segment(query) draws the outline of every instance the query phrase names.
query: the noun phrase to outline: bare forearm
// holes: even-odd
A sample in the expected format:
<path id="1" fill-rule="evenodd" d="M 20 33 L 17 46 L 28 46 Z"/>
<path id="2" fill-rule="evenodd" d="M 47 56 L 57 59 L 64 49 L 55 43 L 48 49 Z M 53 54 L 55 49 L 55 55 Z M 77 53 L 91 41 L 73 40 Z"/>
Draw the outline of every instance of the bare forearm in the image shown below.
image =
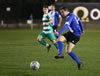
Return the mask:
<path id="1" fill-rule="evenodd" d="M 42 25 L 47 25 L 53 23 L 53 19 L 49 20 L 50 21 L 45 23 Z"/>
<path id="2" fill-rule="evenodd" d="M 46 23 L 50 24 L 53 23 L 53 19 L 52 19 L 50 20 L 48 20 L 50 21 Z"/>
<path id="3" fill-rule="evenodd" d="M 58 25 L 60 28 L 62 21 L 62 17 L 59 17 L 59 21 Z"/>

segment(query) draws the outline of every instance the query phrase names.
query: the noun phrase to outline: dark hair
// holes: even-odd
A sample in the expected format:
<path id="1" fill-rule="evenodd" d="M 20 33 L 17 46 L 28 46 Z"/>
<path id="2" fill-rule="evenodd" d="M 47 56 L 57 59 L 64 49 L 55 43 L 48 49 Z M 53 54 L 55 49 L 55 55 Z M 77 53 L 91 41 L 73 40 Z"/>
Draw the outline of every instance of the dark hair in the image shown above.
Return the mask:
<path id="1" fill-rule="evenodd" d="M 48 5 L 43 5 L 43 8 L 48 8 Z"/>
<path id="2" fill-rule="evenodd" d="M 55 7 L 55 4 L 51 4 L 51 5 Z"/>
<path id="3" fill-rule="evenodd" d="M 61 10 L 68 11 L 68 8 L 66 6 L 62 6 L 58 9 Z"/>

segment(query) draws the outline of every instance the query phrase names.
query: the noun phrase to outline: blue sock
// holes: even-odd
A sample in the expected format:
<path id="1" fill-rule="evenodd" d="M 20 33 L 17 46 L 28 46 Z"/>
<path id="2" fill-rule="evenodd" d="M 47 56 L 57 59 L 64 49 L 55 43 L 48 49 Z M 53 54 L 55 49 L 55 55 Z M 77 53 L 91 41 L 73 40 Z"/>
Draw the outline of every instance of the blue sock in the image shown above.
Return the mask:
<path id="1" fill-rule="evenodd" d="M 63 42 L 61 41 L 59 41 L 57 42 L 59 54 L 63 54 Z"/>
<path id="2" fill-rule="evenodd" d="M 60 37 L 60 35 L 56 35 L 55 33 L 56 38 Z"/>
<path id="3" fill-rule="evenodd" d="M 72 58 L 74 60 L 78 63 L 76 64 L 81 64 L 80 60 L 78 58 L 74 52 L 72 50 L 69 54 Z"/>

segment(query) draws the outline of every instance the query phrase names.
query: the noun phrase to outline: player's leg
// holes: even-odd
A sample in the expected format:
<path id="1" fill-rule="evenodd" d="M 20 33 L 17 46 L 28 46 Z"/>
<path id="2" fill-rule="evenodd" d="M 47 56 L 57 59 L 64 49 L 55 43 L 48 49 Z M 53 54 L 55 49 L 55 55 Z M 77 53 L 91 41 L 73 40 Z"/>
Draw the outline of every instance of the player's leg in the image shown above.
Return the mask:
<path id="1" fill-rule="evenodd" d="M 57 49 L 58 49 L 57 44 L 56 38 L 53 32 L 47 35 L 47 36 L 50 41 L 52 41 L 52 42 Z"/>
<path id="2" fill-rule="evenodd" d="M 61 36 L 58 38 L 58 42 L 57 42 L 59 54 L 63 54 L 63 42 L 67 41 L 65 40 L 67 39 L 63 36 Z"/>
<path id="3" fill-rule="evenodd" d="M 42 36 L 39 35 L 37 38 L 37 39 L 42 45 L 46 46 L 46 42 L 44 41 Z"/>
<path id="4" fill-rule="evenodd" d="M 81 69 L 82 65 L 82 64 L 78 58 L 77 56 L 72 50 L 75 46 L 76 45 L 71 42 L 68 42 L 68 46 L 65 47 L 67 47 L 66 50 L 66 51 L 71 58 L 75 61 L 76 61 L 76 62 L 78 65 L 78 69 Z"/>
<path id="5" fill-rule="evenodd" d="M 57 41 L 56 40 L 52 40 L 52 42 L 57 49 L 58 49 L 57 45 Z"/>
<path id="6" fill-rule="evenodd" d="M 56 59 L 60 58 L 64 58 L 63 53 L 63 42 L 67 41 L 65 37 L 64 36 L 60 36 L 58 39 L 57 46 L 58 44 L 58 50 L 59 54 L 56 56 L 55 57 Z"/>
<path id="7" fill-rule="evenodd" d="M 42 31 L 38 36 L 37 39 L 40 43 L 41 44 L 47 47 L 51 46 L 43 40 L 46 36 Z"/>

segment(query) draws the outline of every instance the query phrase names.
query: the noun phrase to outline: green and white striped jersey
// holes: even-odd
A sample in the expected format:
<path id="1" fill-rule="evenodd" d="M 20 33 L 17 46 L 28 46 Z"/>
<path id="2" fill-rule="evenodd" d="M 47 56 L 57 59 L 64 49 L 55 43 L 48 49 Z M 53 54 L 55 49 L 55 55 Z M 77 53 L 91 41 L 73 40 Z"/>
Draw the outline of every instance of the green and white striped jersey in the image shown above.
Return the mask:
<path id="1" fill-rule="evenodd" d="M 42 19 L 43 25 L 43 32 L 46 34 L 53 33 L 53 31 L 52 24 L 44 25 L 45 23 L 49 22 L 50 19 L 52 19 L 52 15 L 51 17 L 49 13 L 45 14 L 44 14 Z"/>

